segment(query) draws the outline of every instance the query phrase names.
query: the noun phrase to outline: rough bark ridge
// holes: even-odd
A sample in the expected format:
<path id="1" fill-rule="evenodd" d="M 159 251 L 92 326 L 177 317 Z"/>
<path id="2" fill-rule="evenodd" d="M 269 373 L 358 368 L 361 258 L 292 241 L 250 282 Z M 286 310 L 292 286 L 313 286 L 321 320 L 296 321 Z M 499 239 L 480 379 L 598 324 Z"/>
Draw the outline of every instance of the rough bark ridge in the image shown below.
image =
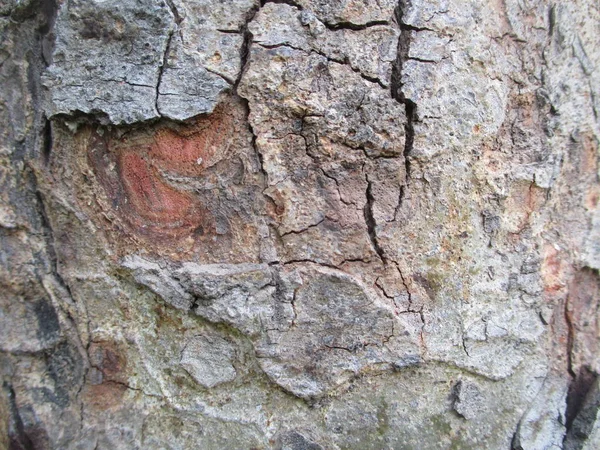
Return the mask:
<path id="1" fill-rule="evenodd" d="M 503 449 L 600 448 L 599 388 L 600 226 L 600 117 L 600 8 L 596 1 L 506 0 L 327 0 L 267 1 L 249 0 L 1 0 L 0 5 L 0 183 L 0 287 L 0 369 L 0 447 L 15 449 L 153 448 L 418 449 L 477 448 Z"/>

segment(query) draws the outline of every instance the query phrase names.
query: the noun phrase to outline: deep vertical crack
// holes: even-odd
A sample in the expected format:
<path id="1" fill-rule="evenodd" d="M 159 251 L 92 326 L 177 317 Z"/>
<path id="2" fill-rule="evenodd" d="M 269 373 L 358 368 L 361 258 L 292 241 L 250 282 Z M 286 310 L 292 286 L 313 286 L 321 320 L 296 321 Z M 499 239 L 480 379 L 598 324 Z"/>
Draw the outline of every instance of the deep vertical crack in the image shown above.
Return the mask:
<path id="1" fill-rule="evenodd" d="M 387 262 L 384 250 L 379 244 L 376 229 L 376 221 L 373 212 L 374 201 L 375 201 L 372 191 L 372 183 L 366 175 L 367 186 L 366 193 L 366 202 L 363 211 L 365 221 L 369 237 L 373 248 L 383 263 L 386 264 Z"/>
<path id="2" fill-rule="evenodd" d="M 36 447 L 27 433 L 24 426 L 18 407 L 16 400 L 16 395 L 12 385 L 5 381 L 3 384 L 3 389 L 8 400 L 10 429 L 12 427 L 12 433 L 9 433 L 9 448 L 13 449 L 34 450 Z"/>
<path id="3" fill-rule="evenodd" d="M 249 10 L 247 14 L 246 19 L 240 30 L 243 37 L 243 41 L 240 50 L 240 71 L 238 76 L 234 83 L 233 89 L 235 94 L 237 94 L 237 89 L 246 70 L 250 59 L 250 51 L 253 40 L 253 36 L 249 29 L 249 25 L 255 17 L 261 7 L 257 6 Z"/>
<path id="4" fill-rule="evenodd" d="M 243 41 L 240 50 L 240 70 L 238 75 L 233 84 L 232 91 L 234 96 L 240 99 L 243 104 L 246 111 L 246 120 L 249 131 L 251 135 L 251 145 L 257 157 L 264 180 L 263 187 L 263 192 L 268 184 L 268 175 L 265 169 L 264 158 L 257 145 L 257 136 L 252 126 L 250 118 L 251 110 L 249 100 L 238 93 L 238 87 L 244 75 L 248 68 L 250 61 L 251 48 L 253 41 L 253 36 L 249 29 L 249 25 L 254 19 L 256 15 L 264 3 L 262 1 L 260 6 L 256 6 L 248 11 L 245 21 L 239 31 L 243 37 Z M 263 195 L 267 201 L 272 203 L 274 201 L 267 195 Z"/>
<path id="5" fill-rule="evenodd" d="M 40 215 L 42 230 L 46 243 L 46 250 L 49 266 L 49 270 L 58 284 L 73 302 L 74 300 L 70 288 L 60 273 L 58 255 L 56 249 L 55 235 L 46 208 L 45 202 L 41 193 L 38 189 L 36 192 L 36 199 L 38 203 L 38 210 Z"/>
<path id="6" fill-rule="evenodd" d="M 42 161 L 45 167 L 49 163 L 52 150 L 52 144 L 53 140 L 52 135 L 52 125 L 51 121 L 44 116 L 43 119 L 43 126 L 41 134 L 41 151 Z"/>
<path id="7" fill-rule="evenodd" d="M 391 88 L 391 95 L 395 100 L 404 105 L 406 118 L 405 133 L 405 146 L 403 151 L 406 177 L 405 184 L 401 187 L 399 195 L 398 205 L 395 212 L 395 219 L 402 206 L 410 182 L 411 174 L 411 169 L 410 156 L 412 152 L 414 143 L 414 123 L 416 119 L 417 104 L 406 97 L 403 87 L 402 76 L 404 63 L 409 59 L 409 55 L 412 35 L 414 29 L 403 22 L 404 10 L 406 6 L 405 0 L 400 0 L 395 12 L 398 25 L 400 29 L 400 34 L 398 42 L 396 62 L 392 65 Z"/>
<path id="8" fill-rule="evenodd" d="M 409 311 L 413 310 L 412 309 L 412 303 L 413 299 L 412 298 L 412 294 L 410 290 L 407 282 L 397 262 L 395 261 L 394 260 L 394 264 L 400 276 L 403 285 L 407 293 L 408 297 L 409 307 Z"/>
<path id="9" fill-rule="evenodd" d="M 567 366 L 568 372 L 572 379 L 574 380 L 576 377 L 573 367 L 572 357 L 574 341 L 574 326 L 569 308 L 570 304 L 569 297 L 568 295 L 565 300 L 564 312 L 564 316 L 565 322 L 567 326 L 567 345 L 566 343 Z"/>
<path id="10" fill-rule="evenodd" d="M 158 77 L 156 85 L 155 108 L 158 114 L 161 115 L 158 103 L 160 95 L 160 87 L 164 71 L 167 64 L 168 58 L 170 51 L 172 39 L 176 29 L 169 30 L 169 32 L 165 49 L 161 65 L 159 66 L 159 70 Z"/>
<path id="11" fill-rule="evenodd" d="M 179 31 L 181 40 L 183 43 L 183 38 L 180 26 L 179 26 L 184 19 L 180 14 L 176 6 L 172 0 L 165 0 L 171 12 L 175 23 L 174 28 L 169 31 L 167 39 L 167 43 L 164 51 L 161 65 L 159 67 L 159 72 L 156 85 L 155 108 L 158 114 L 161 115 L 158 103 L 160 95 L 160 91 L 159 91 L 164 71 L 166 67 L 171 48 L 171 45 L 174 34 Z"/>

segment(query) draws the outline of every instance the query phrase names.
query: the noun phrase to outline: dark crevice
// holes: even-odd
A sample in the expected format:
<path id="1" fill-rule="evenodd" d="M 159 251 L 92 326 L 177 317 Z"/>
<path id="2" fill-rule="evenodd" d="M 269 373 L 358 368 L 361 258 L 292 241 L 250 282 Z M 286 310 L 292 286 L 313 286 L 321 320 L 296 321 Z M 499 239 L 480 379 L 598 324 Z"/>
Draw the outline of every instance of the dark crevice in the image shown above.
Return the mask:
<path id="1" fill-rule="evenodd" d="M 567 435 L 572 427 L 575 420 L 580 414 L 583 409 L 587 397 L 593 387 L 598 375 L 587 367 L 582 367 L 577 374 L 572 380 L 569 386 L 566 401 L 566 421 Z"/>
<path id="2" fill-rule="evenodd" d="M 252 126 L 250 119 L 250 108 L 248 100 L 236 94 L 238 98 L 239 98 L 243 105 L 246 111 L 246 119 L 248 130 L 251 135 L 251 146 L 255 153 L 258 161 L 261 173 L 263 177 L 263 194 L 267 201 L 274 202 L 268 195 L 264 194 L 264 190 L 268 187 L 268 174 L 265 169 L 264 158 L 262 154 L 259 150 L 257 144 L 257 136 Z M 236 84 L 239 83 L 239 78 L 236 82 Z M 237 86 L 233 88 L 236 90 Z"/>
<path id="3" fill-rule="evenodd" d="M 573 369 L 572 355 L 573 351 L 574 339 L 574 335 L 575 331 L 574 326 L 569 308 L 570 304 L 569 297 L 568 295 L 565 301 L 564 312 L 564 316 L 565 322 L 567 326 L 567 342 L 566 346 L 567 360 L 567 367 L 569 374 L 574 381 L 576 376 L 576 375 Z"/>
<path id="4" fill-rule="evenodd" d="M 284 266 L 292 264 L 299 264 L 306 263 L 313 264 L 321 266 L 338 270 L 342 270 L 341 268 L 344 264 L 348 263 L 357 262 L 368 264 L 370 262 L 360 258 L 349 258 L 344 260 L 337 264 L 321 262 L 315 260 L 309 259 L 295 259 L 284 261 L 273 261 L 268 263 L 269 266 Z"/>
<path id="5" fill-rule="evenodd" d="M 218 32 L 226 34 L 242 34 L 243 32 L 242 30 L 238 29 L 217 29 Z"/>
<path id="6" fill-rule="evenodd" d="M 338 196 L 341 202 L 345 205 L 349 206 L 353 206 L 357 207 L 355 203 L 347 200 L 343 197 L 341 192 L 340 189 L 340 185 L 338 180 L 333 176 L 327 173 L 326 170 L 321 167 L 319 167 L 320 170 L 325 177 L 333 181 L 334 181 L 336 190 L 338 194 Z"/>
<path id="7" fill-rule="evenodd" d="M 465 340 L 464 329 L 462 333 L 462 337 L 461 341 L 463 350 L 468 357 L 470 357 L 470 355 L 467 349 L 466 342 L 465 344 Z"/>
<path id="8" fill-rule="evenodd" d="M 297 308 L 296 304 L 297 298 L 297 292 L 299 288 L 295 288 L 293 292 L 293 296 L 290 304 L 291 304 L 292 309 L 294 316 L 291 322 L 290 328 L 291 328 L 295 327 L 298 316 Z"/>
<path id="9" fill-rule="evenodd" d="M 255 7 L 248 11 L 246 19 L 238 33 L 243 35 L 243 42 L 240 48 L 240 71 L 236 80 L 234 81 L 232 90 L 234 95 L 240 99 L 246 110 L 247 125 L 252 137 L 251 144 L 257 157 L 260 167 L 261 174 L 263 175 L 263 187 L 266 188 L 268 184 L 268 175 L 264 167 L 264 158 L 257 145 L 257 136 L 252 126 L 250 119 L 250 113 L 251 113 L 249 101 L 238 93 L 238 88 L 241 81 L 248 68 L 250 61 L 251 48 L 253 41 L 253 36 L 249 29 L 249 25 L 255 17 L 259 10 L 265 4 L 262 1 L 260 6 Z M 266 201 L 273 201 L 269 196 L 265 195 Z"/>
<path id="10" fill-rule="evenodd" d="M 402 281 L 402 283 L 407 293 L 408 297 L 409 307 L 409 311 L 411 311 L 412 307 L 412 295 L 408 285 L 402 271 L 401 270 L 398 264 L 394 260 L 394 264 L 399 274 Z"/>
<path id="11" fill-rule="evenodd" d="M 366 203 L 363 209 L 364 218 L 367 226 L 368 235 L 373 248 L 381 260 L 384 264 L 387 262 L 384 251 L 379 244 L 376 229 L 376 221 L 373 212 L 373 208 L 375 200 L 372 191 L 372 184 L 369 180 L 367 175 L 366 179 L 367 183 L 366 196 Z"/>
<path id="12" fill-rule="evenodd" d="M 401 30 L 406 31 L 416 31 L 414 32 L 429 31 L 433 32 L 436 30 L 426 27 L 419 27 L 411 25 L 401 22 L 399 22 L 399 27 L 400 25 Z"/>
<path id="13" fill-rule="evenodd" d="M 393 220 L 391 221 L 395 222 L 397 220 L 398 216 L 398 215 L 403 205 L 406 193 L 406 184 L 405 184 L 401 186 L 400 185 L 398 200 L 397 204 L 395 208 Z M 406 165 L 406 159 L 405 161 L 405 167 Z M 405 169 L 406 171 L 406 166 Z"/>
<path id="14" fill-rule="evenodd" d="M 158 114 L 161 115 L 158 103 L 159 103 L 160 91 L 160 87 L 164 71 L 165 70 L 170 52 L 172 39 L 175 32 L 175 30 L 171 30 L 168 35 L 167 42 L 163 56 L 162 63 L 159 67 L 158 80 L 157 78 L 156 89 L 155 104 L 155 108 Z"/>
<path id="15" fill-rule="evenodd" d="M 330 30 L 343 30 L 343 29 L 355 31 L 361 31 L 376 26 L 382 26 L 389 25 L 389 22 L 384 20 L 379 20 L 377 21 L 371 21 L 364 24 L 357 24 L 349 22 L 339 22 L 332 24 L 325 22 L 321 22 Z"/>
<path id="16" fill-rule="evenodd" d="M 51 156 L 52 148 L 52 122 L 45 117 L 43 119 L 42 139 L 41 148 L 42 159 L 44 166 L 48 165 Z"/>
<path id="17" fill-rule="evenodd" d="M 324 344 L 324 347 L 331 350 L 342 350 L 353 354 L 356 349 L 339 346 L 331 345 Z"/>
<path id="18" fill-rule="evenodd" d="M 243 35 L 243 41 L 240 50 L 240 72 L 234 84 L 234 93 L 237 93 L 237 89 L 242 78 L 247 69 L 250 57 L 250 51 L 253 40 L 253 36 L 249 29 L 249 25 L 259 11 L 260 7 L 255 7 L 248 12 L 244 23 L 239 32 L 239 33 Z"/>
<path id="19" fill-rule="evenodd" d="M 261 7 L 267 4 L 267 3 L 284 4 L 295 7 L 300 10 L 304 10 L 302 6 L 296 2 L 292 0 L 261 0 L 260 3 Z"/>
<path id="20" fill-rule="evenodd" d="M 31 439 L 27 434 L 17 405 L 15 392 L 12 384 L 5 381 L 3 384 L 3 388 L 8 399 L 9 407 L 9 449 L 14 450 L 34 450 L 35 446 Z"/>
<path id="21" fill-rule="evenodd" d="M 411 174 L 411 167 L 410 156 L 412 152 L 414 143 L 414 123 L 417 119 L 417 107 L 416 103 L 406 97 L 403 87 L 402 76 L 404 63 L 409 59 L 412 32 L 416 30 L 411 27 L 403 23 L 403 14 L 404 0 L 400 0 L 396 9 L 396 19 L 400 27 L 400 36 L 398 41 L 397 58 L 395 62 L 392 66 L 391 87 L 391 96 L 397 101 L 405 106 L 406 123 L 405 128 L 405 145 L 403 154 L 405 163 L 405 174 L 406 178 L 405 185 L 401 187 L 397 206 L 394 214 L 395 218 L 402 207 L 410 182 Z"/>
<path id="22" fill-rule="evenodd" d="M 181 39 L 183 43 L 183 35 L 181 34 L 181 30 L 179 26 L 184 19 L 180 14 L 176 6 L 172 0 L 166 0 L 167 5 L 168 5 L 176 25 L 168 34 L 166 47 L 163 56 L 162 63 L 159 67 L 159 72 L 156 87 L 155 109 L 159 115 L 161 115 L 158 103 L 160 95 L 160 87 L 164 71 L 166 67 L 171 48 L 172 41 L 174 34 L 178 31 Z"/>
<path id="23" fill-rule="evenodd" d="M 40 214 L 42 230 L 46 241 L 46 251 L 49 262 L 50 268 L 49 268 L 56 281 L 59 285 L 67 294 L 72 301 L 73 297 L 70 288 L 61 275 L 59 271 L 59 263 L 56 248 L 54 233 L 45 205 L 42 195 L 39 190 L 36 193 L 36 197 Z"/>

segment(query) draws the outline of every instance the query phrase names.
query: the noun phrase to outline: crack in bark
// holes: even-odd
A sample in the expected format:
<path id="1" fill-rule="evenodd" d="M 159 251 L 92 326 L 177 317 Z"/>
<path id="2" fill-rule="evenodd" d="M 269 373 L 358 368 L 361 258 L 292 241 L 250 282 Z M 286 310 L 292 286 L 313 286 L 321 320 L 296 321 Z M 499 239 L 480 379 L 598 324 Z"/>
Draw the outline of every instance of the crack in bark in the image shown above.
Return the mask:
<path id="1" fill-rule="evenodd" d="M 238 33 L 243 35 L 243 42 L 240 48 L 240 71 L 237 79 L 232 83 L 232 94 L 240 99 L 246 109 L 246 120 L 249 131 L 252 137 L 251 141 L 251 145 L 257 157 L 260 167 L 260 171 L 263 176 L 263 188 L 262 193 L 266 200 L 274 204 L 274 200 L 263 192 L 268 188 L 268 174 L 265 169 L 264 158 L 257 145 L 257 136 L 252 126 L 250 118 L 251 111 L 250 107 L 249 100 L 239 95 L 238 90 L 239 85 L 250 63 L 250 54 L 253 41 L 253 36 L 249 29 L 249 25 L 255 17 L 262 5 L 262 4 L 248 11 L 245 21 Z"/>
<path id="2" fill-rule="evenodd" d="M 405 105 L 405 113 L 407 122 L 405 126 L 405 147 L 403 152 L 405 163 L 405 185 L 400 188 L 398 203 L 394 213 L 394 221 L 401 209 L 410 183 L 411 173 L 411 167 L 410 156 L 412 152 L 414 143 L 414 123 L 416 120 L 417 104 L 408 98 L 403 90 L 402 76 L 404 63 L 410 58 L 409 54 L 411 42 L 411 31 L 423 31 L 408 25 L 403 22 L 405 0 L 400 0 L 396 9 L 396 19 L 400 28 L 400 36 L 398 41 L 397 58 L 392 67 L 391 88 L 391 94 L 394 99 L 400 103 Z"/>
<path id="3" fill-rule="evenodd" d="M 378 85 L 383 89 L 387 90 L 388 88 L 382 81 L 375 77 L 372 77 L 361 72 L 360 69 L 353 66 L 347 57 L 342 59 L 335 58 L 323 52 L 312 47 L 309 50 L 294 46 L 288 43 L 270 44 L 264 44 L 259 42 L 255 42 L 260 46 L 266 49 L 273 49 L 282 47 L 286 47 L 295 50 L 300 51 L 306 54 L 315 54 L 325 58 L 328 62 L 348 66 L 353 72 L 357 74 L 366 81 Z"/>
<path id="4" fill-rule="evenodd" d="M 74 302 L 74 299 L 70 288 L 61 275 L 59 271 L 59 266 L 54 234 L 45 205 L 43 197 L 40 191 L 36 189 L 36 199 L 38 203 L 38 208 L 40 215 L 42 230 L 43 235 L 46 241 L 46 251 L 50 266 L 49 268 L 51 273 L 60 287 L 67 293 L 69 298 Z"/>
<path id="5" fill-rule="evenodd" d="M 340 187 L 339 182 L 335 177 L 327 173 L 323 168 L 319 166 L 320 171 L 322 172 L 325 177 L 334 181 L 338 195 L 339 198 L 342 203 L 347 206 L 357 206 L 356 203 L 347 200 L 343 197 L 339 188 Z"/>
<path id="6" fill-rule="evenodd" d="M 294 289 L 292 299 L 290 303 L 291 305 L 294 316 L 291 322 L 290 329 L 295 327 L 296 325 L 296 321 L 298 317 L 298 315 L 296 307 L 296 302 L 297 298 L 296 298 L 299 287 L 298 287 Z"/>
<path id="7" fill-rule="evenodd" d="M 233 80 L 225 75 L 220 73 L 213 69 L 207 67 L 203 67 L 206 71 L 213 74 L 218 76 L 222 79 L 227 83 L 232 86 L 235 84 L 235 80 Z"/>
<path id="8" fill-rule="evenodd" d="M 158 114 L 162 116 L 158 105 L 158 101 L 161 94 L 159 90 L 165 68 L 166 68 L 168 57 L 170 53 L 172 40 L 175 32 L 179 32 L 179 35 L 182 42 L 184 41 L 182 32 L 180 26 L 179 26 L 185 18 L 180 15 L 176 6 L 173 2 L 173 0 L 165 0 L 172 14 L 175 24 L 174 28 L 169 31 L 167 39 L 167 43 L 163 54 L 162 63 L 159 67 L 158 79 L 156 85 L 156 89 L 155 108 Z M 229 81 L 221 75 L 217 74 L 222 77 L 225 81 L 229 83 Z M 214 73 L 210 69 L 209 72 Z"/>
<path id="9" fill-rule="evenodd" d="M 571 383 L 569 387 L 566 399 L 567 406 L 565 414 L 566 418 L 566 432 L 563 439 L 563 447 L 571 449 L 582 448 L 582 443 L 586 441 L 589 437 L 597 420 L 596 413 L 600 407 L 600 401 L 598 393 L 595 389 L 596 381 L 599 376 L 587 367 L 582 367 L 577 376 Z"/>
<path id="10" fill-rule="evenodd" d="M 176 6 L 173 2 L 173 0 L 166 0 L 166 2 L 170 9 L 176 23 L 178 25 L 185 19 L 180 15 L 178 10 Z"/>
<path id="11" fill-rule="evenodd" d="M 406 281 L 402 271 L 401 270 L 397 262 L 395 261 L 394 260 L 394 264 L 400 276 L 403 285 L 406 290 L 408 296 L 409 306 L 409 312 L 412 306 L 412 294 Z M 418 311 L 413 311 L 416 312 Z"/>
<path id="12" fill-rule="evenodd" d="M 250 52 L 253 41 L 253 36 L 249 29 L 249 25 L 253 20 L 260 9 L 261 6 L 255 7 L 248 11 L 245 22 L 238 32 L 243 35 L 243 41 L 240 50 L 240 71 L 238 76 L 234 83 L 233 92 L 237 95 L 237 89 L 245 72 L 246 71 L 250 61 Z"/>
<path id="13" fill-rule="evenodd" d="M 342 30 L 362 31 L 372 27 L 379 26 L 385 26 L 390 24 L 390 22 L 385 20 L 373 20 L 375 21 L 370 21 L 363 24 L 357 24 L 350 22 L 338 22 L 333 24 L 323 21 L 321 21 L 325 26 L 328 29 L 333 31 Z"/>
<path id="14" fill-rule="evenodd" d="M 338 264 L 327 263 L 305 258 L 306 259 L 295 259 L 284 261 L 275 261 L 267 263 L 270 266 L 274 266 L 279 265 L 284 266 L 292 264 L 310 263 L 324 267 L 338 270 L 342 270 L 341 268 L 345 263 L 360 262 L 368 265 L 369 261 L 360 258 L 352 259 L 345 259 Z"/>
<path id="15" fill-rule="evenodd" d="M 52 151 L 52 125 L 51 121 L 44 116 L 43 119 L 43 126 L 41 140 L 42 138 L 41 147 L 41 153 L 43 165 L 46 166 L 48 165 Z"/>
<path id="16" fill-rule="evenodd" d="M 565 300 L 564 312 L 564 316 L 565 322 L 567 326 L 567 341 L 566 345 L 567 361 L 567 369 L 569 374 L 573 381 L 577 378 L 573 368 L 573 364 L 572 357 L 574 342 L 574 335 L 575 331 L 570 310 L 569 311 L 570 301 L 570 297 L 568 294 Z"/>
<path id="17" fill-rule="evenodd" d="M 369 238 L 373 248 L 381 261 L 385 264 L 387 264 L 387 260 L 383 249 L 380 245 L 378 240 L 376 228 L 377 224 L 373 212 L 373 208 L 375 199 L 372 193 L 372 182 L 368 179 L 368 175 L 365 176 L 367 182 L 366 197 L 366 203 L 363 209 L 364 218 L 367 228 Z"/>
<path id="18" fill-rule="evenodd" d="M 284 237 L 293 234 L 301 234 L 307 231 L 312 228 L 318 227 L 321 224 L 326 220 L 333 220 L 325 216 L 324 218 L 320 220 L 316 223 L 309 225 L 306 227 L 302 229 L 298 230 L 291 230 L 287 232 L 280 234 L 280 237 Z"/>
<path id="19" fill-rule="evenodd" d="M 295 7 L 299 10 L 302 11 L 303 9 L 302 5 L 301 5 L 296 2 L 292 0 L 261 0 L 260 2 L 260 6 L 262 7 L 266 5 L 267 3 L 282 4 L 286 4 L 290 6 Z"/>
<path id="20" fill-rule="evenodd" d="M 160 111 L 158 103 L 160 95 L 160 87 L 162 80 L 163 74 L 166 67 L 168 58 L 170 51 L 172 39 L 175 32 L 175 28 L 169 31 L 166 45 L 165 50 L 163 54 L 162 62 L 159 68 L 158 78 L 156 83 L 155 108 L 158 114 L 162 115 Z"/>
<path id="21" fill-rule="evenodd" d="M 12 427 L 14 430 L 14 434 L 9 433 L 8 437 L 9 439 L 9 447 L 11 448 L 26 450 L 34 450 L 36 447 L 26 432 L 24 426 L 18 407 L 16 400 L 16 394 L 11 383 L 4 381 L 2 385 L 8 399 L 9 407 L 9 419 L 12 423 Z"/>

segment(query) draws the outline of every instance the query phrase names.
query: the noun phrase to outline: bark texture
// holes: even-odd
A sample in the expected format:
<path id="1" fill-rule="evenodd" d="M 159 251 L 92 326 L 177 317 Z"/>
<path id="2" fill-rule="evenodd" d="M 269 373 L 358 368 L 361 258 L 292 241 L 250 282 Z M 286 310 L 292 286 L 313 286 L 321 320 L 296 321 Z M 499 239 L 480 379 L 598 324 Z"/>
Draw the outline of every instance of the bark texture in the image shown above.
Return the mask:
<path id="1" fill-rule="evenodd" d="M 525 449 L 600 449 L 600 206 L 600 4 L 595 0 L 287 0 L 0 0 L 0 289 L 0 447 L 14 449 Z"/>

